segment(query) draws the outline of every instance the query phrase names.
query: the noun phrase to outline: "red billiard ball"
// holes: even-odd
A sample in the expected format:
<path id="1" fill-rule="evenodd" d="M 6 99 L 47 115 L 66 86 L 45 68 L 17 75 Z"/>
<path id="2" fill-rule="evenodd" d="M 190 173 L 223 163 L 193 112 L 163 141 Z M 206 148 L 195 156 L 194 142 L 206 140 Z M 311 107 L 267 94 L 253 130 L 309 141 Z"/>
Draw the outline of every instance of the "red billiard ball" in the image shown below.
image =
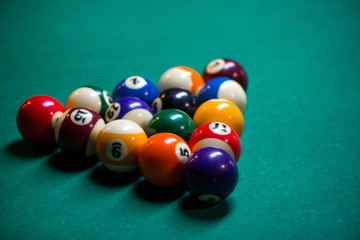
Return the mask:
<path id="1" fill-rule="evenodd" d="M 236 132 L 229 126 L 223 123 L 219 122 L 210 122 L 202 125 L 194 131 L 190 138 L 189 142 L 189 146 L 192 151 L 193 152 L 206 147 L 214 147 L 222 149 L 228 153 L 233 157 L 236 162 L 239 160 L 241 152 L 241 144 L 240 139 Z"/>
<path id="2" fill-rule="evenodd" d="M 205 82 L 206 82 L 216 77 L 227 77 L 238 82 L 243 88 L 246 91 L 248 83 L 247 76 L 245 71 L 243 67 L 236 61 L 231 59 L 225 58 L 219 58 L 213 60 L 209 63 L 208 64 L 205 69 L 202 76 Z"/>
<path id="3" fill-rule="evenodd" d="M 95 140 L 100 130 L 104 127 L 105 123 L 99 114 L 94 111 L 87 108 L 71 108 L 64 113 L 59 119 L 56 125 L 55 130 L 55 138 L 60 148 L 63 152 L 72 156 L 81 157 L 92 157 L 95 153 Z"/>
<path id="4" fill-rule="evenodd" d="M 44 95 L 36 95 L 26 100 L 21 106 L 18 111 L 16 120 L 18 129 L 23 138 L 27 141 L 33 144 L 50 144 L 55 141 L 54 134 L 54 129 L 57 119 L 62 115 L 64 111 L 64 107 L 57 100 L 52 97 Z"/>
<path id="5" fill-rule="evenodd" d="M 183 178 L 183 168 L 188 159 L 191 154 L 191 150 L 185 141 L 180 137 L 171 133 L 158 133 L 149 138 L 141 149 L 139 155 L 139 168 L 145 179 L 154 185 L 164 187 L 169 186 L 173 186 L 181 182 Z"/>

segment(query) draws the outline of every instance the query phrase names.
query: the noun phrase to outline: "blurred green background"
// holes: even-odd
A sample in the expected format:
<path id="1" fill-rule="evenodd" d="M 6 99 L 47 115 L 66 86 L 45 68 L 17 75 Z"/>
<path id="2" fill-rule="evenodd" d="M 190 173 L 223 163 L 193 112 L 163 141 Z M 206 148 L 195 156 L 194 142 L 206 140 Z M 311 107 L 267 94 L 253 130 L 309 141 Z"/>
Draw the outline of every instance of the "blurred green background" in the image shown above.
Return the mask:
<path id="1" fill-rule="evenodd" d="M 15 1 L 0 1 L 0 97 L 2 113 L 0 135 L 0 239 L 151 239 L 292 239 L 360 239 L 360 234 L 360 114 L 360 2 L 355 0 L 271 1 L 258 0 L 246 1 L 100 1 Z M 22 102 L 33 95 L 46 94 L 54 97 L 64 104 L 68 95 L 79 86 L 93 84 L 112 92 L 117 82 L 130 75 L 143 75 L 157 83 L 162 73 L 173 66 L 182 65 L 191 67 L 201 73 L 209 61 L 221 57 L 233 58 L 240 62 L 250 78 L 247 93 L 248 105 L 244 115 L 245 129 L 242 138 L 242 155 L 238 164 L 241 176 L 236 191 L 225 201 L 208 209 L 189 205 L 186 196 L 174 190 L 167 195 L 148 186 L 140 179 L 117 179 L 98 165 L 85 169 L 70 169 L 62 164 L 58 152 L 40 156 L 35 154 L 31 146 L 23 141 L 16 128 L 16 113 Z"/>

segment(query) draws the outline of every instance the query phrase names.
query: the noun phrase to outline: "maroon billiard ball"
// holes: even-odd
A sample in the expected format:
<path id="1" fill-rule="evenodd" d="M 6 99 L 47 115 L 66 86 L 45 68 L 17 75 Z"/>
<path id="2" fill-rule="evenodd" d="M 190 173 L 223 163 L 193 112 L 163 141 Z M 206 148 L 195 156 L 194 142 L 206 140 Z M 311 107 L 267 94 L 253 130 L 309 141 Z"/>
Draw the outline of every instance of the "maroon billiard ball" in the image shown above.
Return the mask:
<path id="1" fill-rule="evenodd" d="M 61 103 L 52 97 L 44 95 L 36 95 L 26 100 L 20 107 L 17 113 L 16 124 L 17 122 L 17 127 L 20 133 L 25 140 L 33 144 L 50 144 L 55 142 L 54 134 L 54 128 L 57 120 L 64 112 L 64 108 Z"/>
<path id="2" fill-rule="evenodd" d="M 202 76 L 205 82 L 217 77 L 227 77 L 238 82 L 243 88 L 246 91 L 248 83 L 247 76 L 245 71 L 243 67 L 236 61 L 231 59 L 223 58 L 213 59 L 210 63 L 209 62 L 205 69 Z"/>
<path id="3" fill-rule="evenodd" d="M 87 108 L 71 108 L 64 113 L 60 118 L 57 123 L 55 129 L 55 138 L 60 148 L 63 152 L 72 156 L 83 157 L 91 157 L 95 155 L 95 140 L 99 132 L 105 125 L 104 121 L 99 114 L 94 111 Z"/>

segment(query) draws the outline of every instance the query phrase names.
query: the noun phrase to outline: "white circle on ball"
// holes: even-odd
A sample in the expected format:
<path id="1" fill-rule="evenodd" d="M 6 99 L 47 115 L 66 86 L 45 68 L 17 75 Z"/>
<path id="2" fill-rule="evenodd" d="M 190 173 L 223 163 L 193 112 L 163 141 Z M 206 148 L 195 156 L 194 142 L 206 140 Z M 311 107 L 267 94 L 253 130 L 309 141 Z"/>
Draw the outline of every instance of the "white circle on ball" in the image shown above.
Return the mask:
<path id="1" fill-rule="evenodd" d="M 216 134 L 223 135 L 227 135 L 231 133 L 231 128 L 227 125 L 223 123 L 219 122 L 213 122 L 209 124 L 209 129 Z"/>
<path id="2" fill-rule="evenodd" d="M 125 86 L 131 89 L 139 89 L 143 87 L 147 84 L 147 82 L 143 77 L 139 76 L 130 76 L 132 77 L 128 77 L 125 81 Z"/>
<path id="3" fill-rule="evenodd" d="M 117 118 L 120 113 L 121 109 L 121 105 L 118 103 L 116 102 L 112 104 L 108 109 L 105 114 L 105 120 L 108 122 L 112 121 L 116 119 L 117 119 Z"/>
<path id="4" fill-rule="evenodd" d="M 203 202 L 212 203 L 216 203 L 220 201 L 221 199 L 222 198 L 216 195 L 210 194 L 202 194 L 204 195 L 199 195 L 198 198 L 199 201 Z"/>
<path id="5" fill-rule="evenodd" d="M 112 98 L 106 90 L 104 90 L 102 94 L 103 94 L 104 99 L 108 106 L 112 104 L 113 103 L 113 99 Z"/>
<path id="6" fill-rule="evenodd" d="M 159 92 L 163 92 L 165 90 L 172 88 L 179 88 L 184 89 L 190 91 L 192 87 L 191 72 L 185 70 L 177 67 L 175 67 L 166 71 L 161 77 L 158 84 L 158 88 Z"/>
<path id="7" fill-rule="evenodd" d="M 91 88 L 87 87 L 81 87 L 72 92 L 68 98 L 65 105 L 65 109 L 68 109 L 78 107 L 83 107 L 88 108 L 98 113 L 100 113 L 101 109 L 101 105 L 102 105 L 100 97 L 98 92 Z"/>
<path id="8" fill-rule="evenodd" d="M 190 154 L 191 156 L 191 151 L 189 147 L 184 143 L 182 142 L 180 142 L 176 144 L 175 151 L 177 157 L 179 161 L 183 163 L 184 164 L 188 161 Z"/>
<path id="9" fill-rule="evenodd" d="M 77 109 L 71 113 L 70 118 L 72 122 L 78 125 L 85 125 L 89 124 L 92 120 L 93 116 L 92 113 L 85 109 Z"/>
<path id="10" fill-rule="evenodd" d="M 110 160 L 115 161 L 117 162 L 122 160 L 126 157 L 127 153 L 127 146 L 125 142 L 119 139 L 113 139 L 107 143 L 105 150 L 106 155 Z"/>
<path id="11" fill-rule="evenodd" d="M 225 60 L 220 58 L 219 59 L 215 59 L 210 62 L 207 66 L 206 68 L 206 72 L 209 74 L 215 74 L 221 71 L 223 68 L 225 64 Z"/>
<path id="12" fill-rule="evenodd" d="M 227 80 L 222 83 L 219 88 L 218 92 L 217 97 L 220 98 L 226 99 L 234 103 L 239 108 L 242 113 L 244 113 L 246 107 L 247 101 L 246 94 L 244 90 L 241 85 L 237 82 L 233 80 Z"/>
<path id="13" fill-rule="evenodd" d="M 156 98 L 153 102 L 151 106 L 151 108 L 154 114 L 155 113 L 156 113 L 162 110 L 162 102 L 160 98 Z"/>

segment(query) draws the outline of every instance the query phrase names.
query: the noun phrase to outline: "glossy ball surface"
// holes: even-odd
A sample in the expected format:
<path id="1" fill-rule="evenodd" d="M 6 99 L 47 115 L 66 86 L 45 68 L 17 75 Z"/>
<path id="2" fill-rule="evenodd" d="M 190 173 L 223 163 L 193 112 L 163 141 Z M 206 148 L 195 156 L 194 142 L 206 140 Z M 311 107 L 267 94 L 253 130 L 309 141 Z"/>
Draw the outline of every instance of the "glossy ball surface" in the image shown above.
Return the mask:
<path id="1" fill-rule="evenodd" d="M 124 79 L 118 83 L 113 92 L 113 99 L 116 100 L 125 97 L 136 97 L 142 100 L 148 104 L 150 107 L 154 99 L 158 97 L 159 93 L 159 92 L 156 86 L 148 79 L 144 77 L 140 76 L 131 76 Z"/>
<path id="2" fill-rule="evenodd" d="M 106 111 L 113 101 L 108 92 L 105 90 L 96 86 L 84 86 L 75 90 L 71 93 L 67 99 L 65 106 L 66 111 L 67 109 L 79 107 L 91 109 L 97 113 L 102 117 L 104 117 Z"/>
<path id="3" fill-rule="evenodd" d="M 214 147 L 219 148 L 227 152 L 237 163 L 239 159 L 241 152 L 241 144 L 240 139 L 236 132 L 232 128 L 225 124 L 220 122 L 211 122 L 202 125 L 195 130 L 191 136 L 189 142 L 189 146 L 193 153 L 194 152 L 202 148 L 209 147 Z"/>
<path id="4" fill-rule="evenodd" d="M 183 173 L 184 165 L 187 161 L 191 153 L 190 149 L 186 142 L 183 139 L 176 135 L 171 133 L 160 133 L 152 136 L 148 139 L 142 148 L 139 155 L 139 168 L 143 176 L 151 183 L 158 186 L 172 186 L 181 182 L 183 178 Z"/>
<path id="5" fill-rule="evenodd" d="M 84 158 L 95 156 L 95 140 L 101 128 L 106 124 L 99 114 L 92 110 L 87 108 L 71 108 L 64 113 L 59 119 L 56 125 L 55 130 L 55 136 L 57 143 L 62 151 L 67 154 L 81 158 L 86 157 Z"/>
<path id="6" fill-rule="evenodd" d="M 29 142 L 33 144 L 50 144 L 55 141 L 54 132 L 55 125 L 58 118 L 62 115 L 64 111 L 64 107 L 57 100 L 52 97 L 44 95 L 36 95 L 26 100 L 20 107 L 17 113 L 16 122 L 18 130 L 24 139 Z"/>
<path id="7" fill-rule="evenodd" d="M 194 115 L 193 120 L 196 126 L 199 127 L 204 124 L 210 122 L 221 122 L 231 127 L 237 133 L 239 137 L 241 136 L 244 128 L 244 121 L 242 113 L 236 105 L 228 100 L 222 99 L 213 99 L 205 102 L 199 106 Z"/>
<path id="8" fill-rule="evenodd" d="M 203 87 L 204 83 L 204 81 L 200 74 L 192 68 L 183 66 L 178 66 L 176 67 L 170 68 L 170 69 L 165 72 L 164 72 L 159 81 L 158 85 L 158 89 L 161 93 L 162 92 L 167 89 L 174 88 L 181 88 L 189 91 L 196 96 L 197 96 L 198 91 Z"/>
<path id="9" fill-rule="evenodd" d="M 203 202 L 214 203 L 221 201 L 230 195 L 236 187 L 238 180 L 238 170 L 237 165 L 233 158 L 228 153 L 221 149 L 209 147 L 200 149 L 192 154 L 184 168 L 184 177 L 188 190 L 192 196 Z"/>
<path id="10" fill-rule="evenodd" d="M 244 113 L 246 106 L 247 101 L 246 94 L 244 90 L 239 83 L 229 78 L 225 77 L 219 77 L 212 79 L 205 83 L 204 87 L 200 91 L 198 96 L 198 100 L 199 106 L 206 101 L 212 99 L 225 99 L 235 103 L 242 113 Z"/>
<path id="11" fill-rule="evenodd" d="M 194 131 L 196 127 L 193 121 L 189 115 L 182 111 L 177 109 L 165 109 L 155 114 L 152 119 L 149 123 L 146 128 L 146 132 L 149 137 L 155 134 L 165 132 L 169 132 L 177 135 L 184 139 L 187 142 Z"/>
<path id="12" fill-rule="evenodd" d="M 231 59 L 225 58 L 219 58 L 211 61 L 206 67 L 202 75 L 205 82 L 206 82 L 216 77 L 227 77 L 236 81 L 243 87 L 244 91 L 246 91 L 248 83 L 248 81 L 246 73 L 243 67 L 236 61 Z"/>
<path id="13" fill-rule="evenodd" d="M 153 115 L 152 111 L 148 104 L 140 99 L 133 97 L 125 97 L 117 100 L 109 107 L 105 115 L 105 121 L 110 122 L 117 119 L 123 119 L 130 120 L 140 125 L 144 130 L 149 121 L 152 119 Z"/>
<path id="14" fill-rule="evenodd" d="M 192 117 L 197 107 L 197 99 L 191 92 L 184 89 L 178 88 L 173 88 L 165 90 L 159 95 L 159 97 L 155 99 L 151 106 L 153 112 L 155 113 L 159 112 L 164 109 L 171 109 L 169 108 L 177 109 L 181 110 L 185 112 L 191 117 Z"/>
<path id="15" fill-rule="evenodd" d="M 112 171 L 119 172 L 128 172 L 133 170 L 137 168 L 138 164 L 138 157 L 140 150 L 146 141 L 147 137 L 145 133 L 141 127 L 133 121 L 122 119 L 118 120 L 115 120 L 108 123 L 101 129 L 97 137 L 96 142 L 96 153 L 99 159 L 105 167 Z"/>

